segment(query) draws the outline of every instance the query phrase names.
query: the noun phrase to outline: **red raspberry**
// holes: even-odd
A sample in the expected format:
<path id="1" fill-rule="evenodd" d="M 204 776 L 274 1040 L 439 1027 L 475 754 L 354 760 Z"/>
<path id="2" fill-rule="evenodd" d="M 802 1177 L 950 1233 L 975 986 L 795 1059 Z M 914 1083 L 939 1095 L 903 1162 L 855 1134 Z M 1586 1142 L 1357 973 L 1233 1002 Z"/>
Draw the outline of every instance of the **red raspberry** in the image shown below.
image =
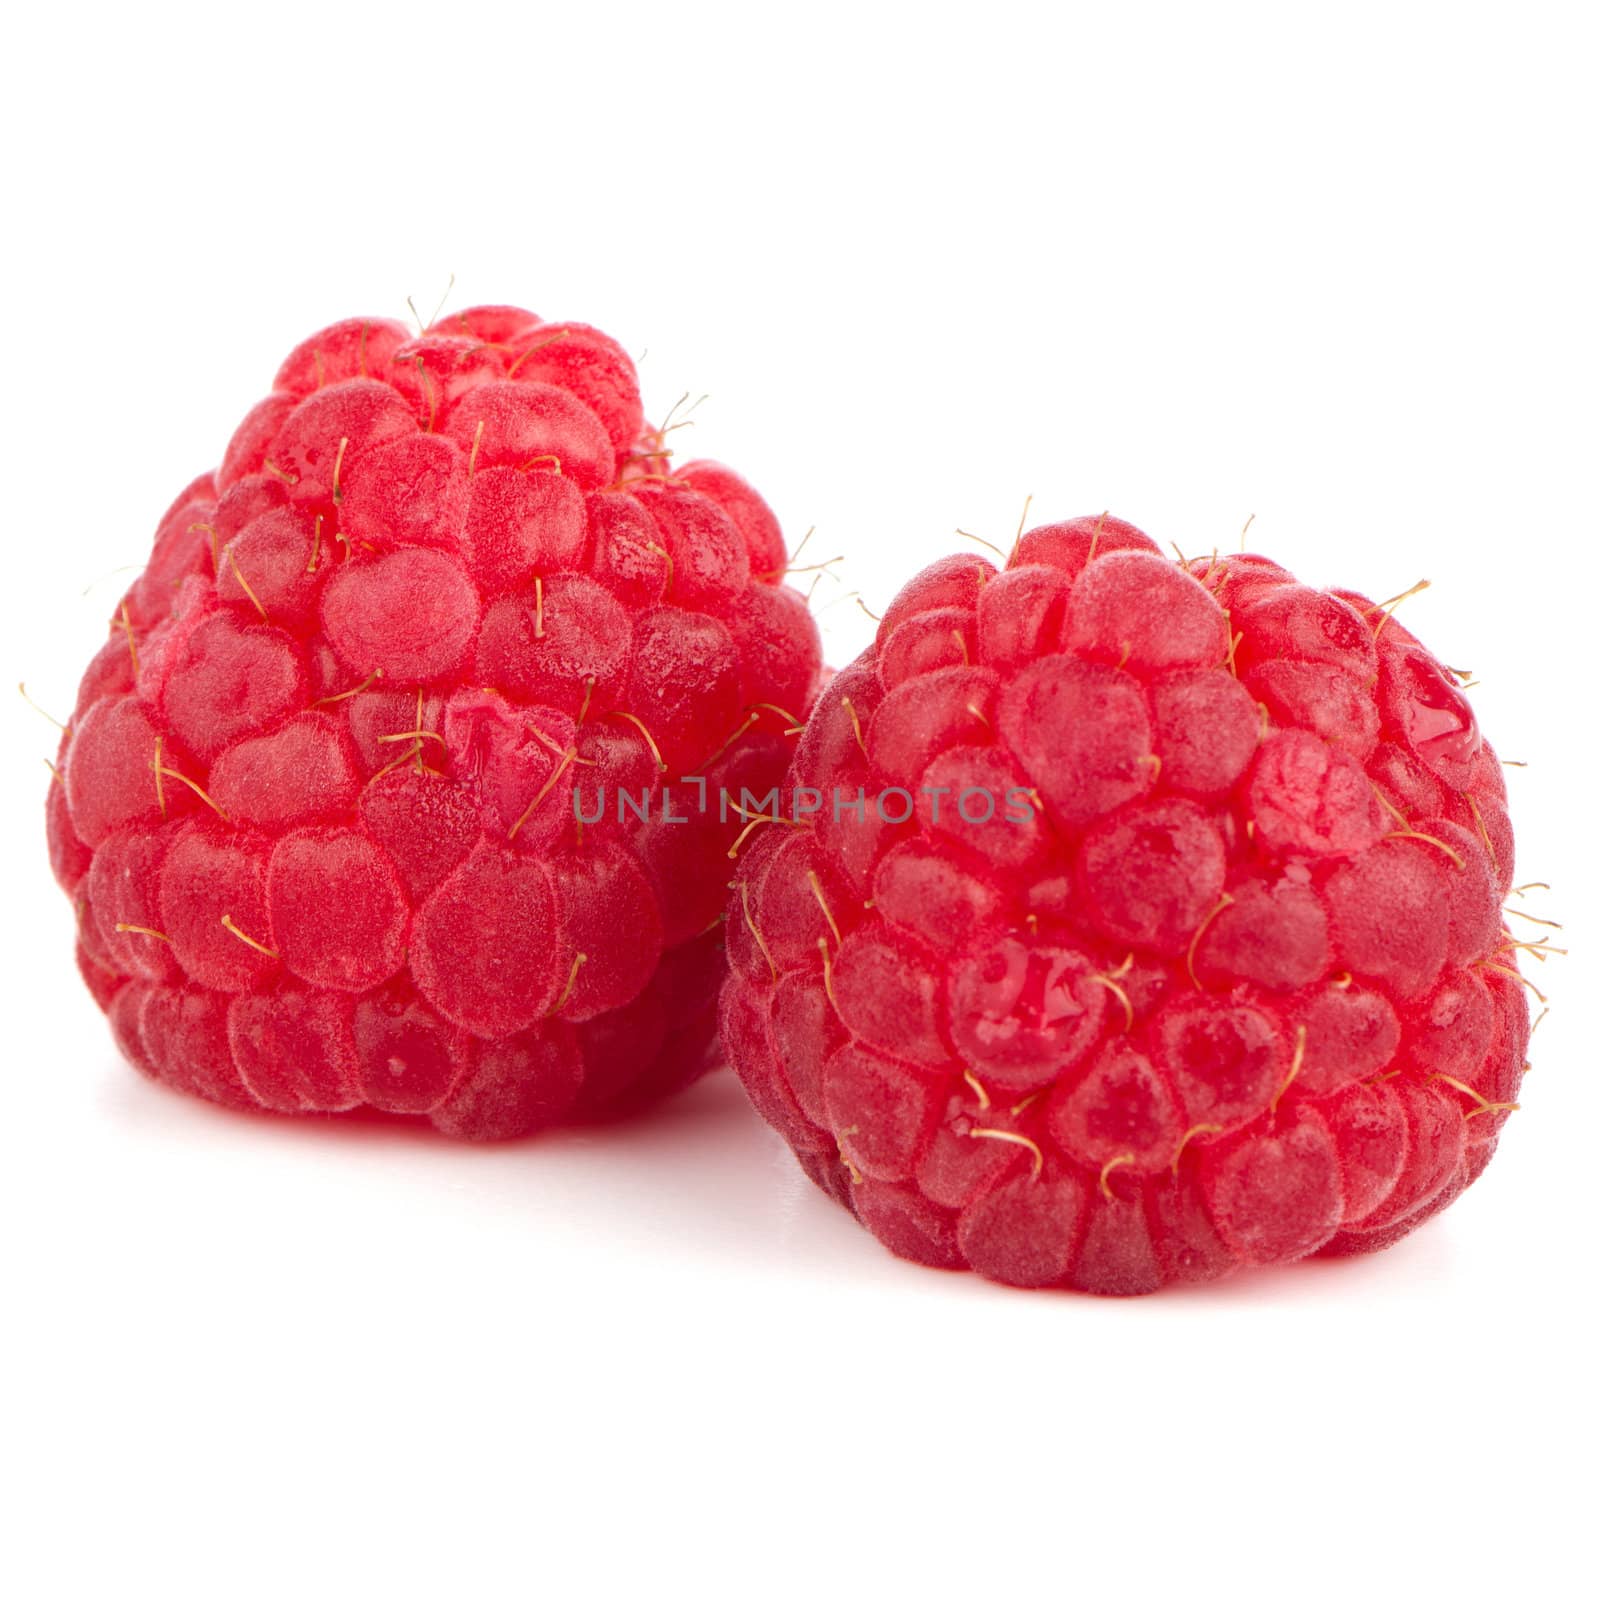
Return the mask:
<path id="1" fill-rule="evenodd" d="M 454 1135 L 493 1138 L 628 1104 L 687 1082 L 712 1059 L 728 847 L 742 820 L 697 803 L 723 786 L 763 793 L 782 773 L 819 679 L 819 640 L 803 601 L 780 583 L 786 558 L 775 518 L 751 487 L 713 462 L 674 468 L 661 433 L 645 429 L 632 362 L 598 330 L 494 306 L 454 315 L 418 338 L 387 320 L 347 320 L 300 344 L 230 442 L 221 467 L 178 496 L 83 683 L 47 811 L 52 864 L 78 912 L 80 968 L 127 1055 L 155 1078 L 230 1105 L 332 1113 L 362 1106 L 424 1116 Z"/>
<path id="2" fill-rule="evenodd" d="M 1002 573 L 974 554 L 940 560 L 908 584 L 886 613 L 874 646 L 828 684 L 804 734 L 775 819 L 746 846 L 729 915 L 730 976 L 721 1005 L 724 1046 L 759 1111 L 789 1140 L 806 1172 L 900 1256 L 1018 1284 L 1125 1294 L 1218 1277 L 1244 1265 L 1382 1248 L 1448 1203 L 1482 1172 L 1516 1099 L 1530 1027 L 1513 938 L 1501 924 L 1513 853 L 1500 768 L 1455 680 L 1389 613 L 1356 594 L 1312 591 L 1257 556 L 1169 563 L 1137 528 L 1103 517 L 1031 530 Z"/>

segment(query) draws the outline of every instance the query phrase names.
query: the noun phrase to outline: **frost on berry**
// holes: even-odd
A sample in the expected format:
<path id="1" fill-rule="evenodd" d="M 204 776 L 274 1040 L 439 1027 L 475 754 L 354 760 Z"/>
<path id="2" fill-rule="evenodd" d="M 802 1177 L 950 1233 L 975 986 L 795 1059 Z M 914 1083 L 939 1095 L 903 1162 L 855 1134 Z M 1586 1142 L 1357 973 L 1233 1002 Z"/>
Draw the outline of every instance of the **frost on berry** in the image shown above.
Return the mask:
<path id="1" fill-rule="evenodd" d="M 436 550 L 414 548 L 385 553 L 361 565 L 342 567 L 330 575 L 323 588 L 321 622 L 327 638 L 343 665 L 352 672 L 365 668 L 382 673 L 390 682 L 415 683 L 447 678 L 463 664 L 479 624 L 479 597 L 460 562 Z"/>
<path id="2" fill-rule="evenodd" d="M 479 485 L 469 478 L 466 457 L 455 443 L 434 433 L 411 433 L 346 463 L 338 523 L 345 537 L 364 546 L 400 548 L 413 545 L 433 545 L 452 551 L 463 540 L 470 496 Z"/>
<path id="3" fill-rule="evenodd" d="M 472 571 L 481 593 L 494 595 L 528 589 L 534 576 L 574 566 L 581 556 L 586 534 L 584 497 L 573 481 L 555 472 L 519 472 L 515 467 L 490 467 L 473 478 L 463 538 L 472 556 Z"/>
<path id="4" fill-rule="evenodd" d="M 872 648 L 830 682 L 801 739 L 783 798 L 829 797 L 797 826 L 768 828 L 744 850 L 729 906 L 730 973 L 721 1004 L 724 1045 L 756 1108 L 789 1141 L 805 1171 L 895 1253 L 922 1264 L 971 1269 L 1008 1284 L 1123 1295 L 1218 1278 L 1249 1265 L 1384 1248 L 1442 1208 L 1481 1173 L 1515 1104 L 1530 1032 L 1515 943 L 1503 920 L 1514 855 L 1503 782 L 1456 677 L 1382 608 L 1349 591 L 1314 591 L 1259 555 L 1168 562 L 1137 528 L 1103 515 L 1028 530 L 1003 571 L 966 552 L 930 565 L 887 608 Z"/>
<path id="5" fill-rule="evenodd" d="M 1089 823 L 1151 789 L 1154 776 L 1148 701 L 1138 680 L 1117 666 L 1092 663 L 1070 654 L 1045 655 L 1021 670 L 999 694 L 996 728 L 1042 795 L 1047 813 L 1065 828 Z"/>
<path id="6" fill-rule="evenodd" d="M 938 1028 L 939 977 L 935 964 L 911 942 L 863 929 L 844 941 L 834 962 L 831 986 L 835 1005 L 845 1026 L 858 1038 L 892 1051 L 904 1060 L 939 1066 L 949 1055 Z"/>
<path id="7" fill-rule="evenodd" d="M 670 436 L 645 425 L 632 361 L 600 330 L 501 306 L 450 314 L 418 337 L 395 322 L 350 318 L 304 340 L 232 435 L 219 470 L 188 483 L 160 518 L 145 569 L 114 612 L 109 638 L 87 667 L 45 811 L 51 867 L 76 907 L 79 968 L 129 1059 L 156 1080 L 233 1105 L 322 1114 L 366 1108 L 418 1116 L 461 1138 L 509 1138 L 569 1117 L 610 1114 L 687 1083 L 712 1062 L 728 852 L 746 821 L 716 805 L 718 783 L 764 795 L 789 765 L 821 671 L 815 624 L 784 576 L 786 553 L 775 516 L 731 468 L 673 461 Z M 791 1058 L 811 1111 L 821 1114 L 822 1045 Z M 820 982 L 803 999 L 819 1028 Z"/>
<path id="8" fill-rule="evenodd" d="M 347 813 L 359 795 L 358 759 L 351 738 L 337 718 L 327 712 L 307 711 L 287 718 L 270 732 L 240 740 L 224 751 L 211 766 L 211 795 L 225 815 L 236 822 L 274 830 Z"/>
<path id="9" fill-rule="evenodd" d="M 362 992 L 386 980 L 399 970 L 405 955 L 404 940 L 409 911 L 395 868 L 365 833 L 344 829 L 298 831 L 280 840 L 273 850 L 268 869 L 268 902 L 273 933 L 286 970 L 304 982 L 324 988 Z"/>
<path id="10" fill-rule="evenodd" d="M 227 1008 L 230 1052 L 245 1088 L 266 1108 L 282 1112 L 345 1111 L 362 1103 L 357 1080 L 357 1057 L 353 1025 L 354 1003 L 350 996 L 285 984 L 275 994 L 239 994 Z"/>
<path id="11" fill-rule="evenodd" d="M 215 820 L 195 820 L 179 828 L 163 860 L 158 895 L 159 924 L 184 975 L 193 983 L 213 992 L 253 988 L 274 975 L 278 960 L 263 942 L 269 933 L 265 876 L 271 839 L 264 835 L 230 829 Z"/>
<path id="12" fill-rule="evenodd" d="M 992 673 L 959 665 L 934 671 L 890 690 L 886 696 L 865 697 L 859 690 L 849 699 L 859 721 L 872 712 L 877 698 L 883 698 L 883 706 L 862 725 L 864 749 L 876 769 L 895 786 L 916 790 L 921 776 L 933 759 L 951 746 L 987 742 L 986 719 L 991 721 L 996 682 Z"/>
<path id="13" fill-rule="evenodd" d="M 1227 620 L 1218 602 L 1188 571 L 1156 554 L 1132 550 L 1110 552 L 1087 565 L 1072 587 L 1066 643 L 1071 653 L 1144 673 L 1219 664 L 1227 652 Z"/>
<path id="14" fill-rule="evenodd" d="M 167 668 L 161 694 L 161 711 L 172 734 L 203 760 L 214 760 L 235 740 L 266 727 L 305 703 L 307 687 L 301 659 L 292 638 L 281 629 L 239 623 L 231 612 L 219 612 L 198 622 L 187 634 Z"/>
<path id="15" fill-rule="evenodd" d="M 717 462 L 701 460 L 688 463 L 675 474 L 682 482 L 720 507 L 732 521 L 744 542 L 752 574 L 765 584 L 774 585 L 780 583 L 787 557 L 778 521 L 765 503 L 739 475 Z"/>
<path id="16" fill-rule="evenodd" d="M 501 381 L 472 388 L 449 413 L 441 428 L 467 455 L 473 470 L 503 465 L 526 470 L 559 462 L 562 471 L 587 492 L 610 483 L 616 464 L 615 453 L 600 421 L 591 410 L 567 390 L 552 385 Z"/>
<path id="17" fill-rule="evenodd" d="M 157 725 L 142 705 L 127 696 L 109 695 L 92 701 L 75 722 L 69 758 L 63 765 L 63 785 L 68 823 L 76 839 L 89 848 L 99 846 L 116 827 L 129 823 L 160 821 L 167 802 L 157 786 Z"/>
<path id="18" fill-rule="evenodd" d="M 703 745 L 703 725 L 730 728 L 736 724 L 741 694 L 741 659 L 727 627 L 713 615 L 658 605 L 634 618 L 627 690 L 631 703 L 640 707 L 640 720 L 646 723 L 669 770 L 687 771 L 694 751 Z"/>
<path id="19" fill-rule="evenodd" d="M 555 385 L 581 400 L 600 422 L 618 455 L 626 454 L 642 436 L 644 421 L 632 362 L 620 345 L 598 329 L 572 321 L 530 325 L 506 341 L 508 375 L 518 381 Z M 783 560 L 780 542 L 779 566 Z"/>

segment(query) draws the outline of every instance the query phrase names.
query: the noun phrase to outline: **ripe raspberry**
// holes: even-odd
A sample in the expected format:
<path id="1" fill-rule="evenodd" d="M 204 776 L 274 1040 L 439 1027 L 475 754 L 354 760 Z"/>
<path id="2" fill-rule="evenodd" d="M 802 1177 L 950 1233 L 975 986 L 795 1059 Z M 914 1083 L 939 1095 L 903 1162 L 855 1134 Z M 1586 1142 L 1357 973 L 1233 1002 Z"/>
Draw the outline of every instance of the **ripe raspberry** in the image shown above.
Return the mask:
<path id="1" fill-rule="evenodd" d="M 1243 1265 L 1380 1249 L 1447 1204 L 1483 1170 L 1516 1097 L 1530 1028 L 1513 938 L 1500 921 L 1513 853 L 1500 768 L 1452 674 L 1389 614 L 1355 593 L 1313 591 L 1254 555 L 1173 563 L 1129 524 L 1103 517 L 1032 529 L 1001 573 L 974 554 L 940 560 L 908 584 L 885 615 L 874 646 L 827 685 L 797 751 L 780 812 L 745 848 L 729 913 L 730 974 L 721 1008 L 724 1046 L 756 1106 L 791 1144 L 806 1172 L 900 1256 L 1020 1284 L 1123 1294 L 1218 1277 Z"/>
<path id="2" fill-rule="evenodd" d="M 52 865 L 77 908 L 80 969 L 127 1055 L 153 1077 L 226 1104 L 295 1112 L 375 1109 L 426 1116 L 450 1134 L 489 1139 L 624 1106 L 688 1082 L 712 1059 L 727 848 L 741 821 L 697 802 L 721 786 L 762 792 L 782 774 L 819 677 L 819 640 L 802 600 L 780 583 L 786 558 L 775 518 L 752 488 L 713 462 L 674 467 L 663 433 L 645 428 L 632 362 L 598 330 L 494 306 L 461 313 L 417 338 L 387 320 L 343 321 L 300 344 L 230 442 L 220 470 L 189 485 L 160 522 L 150 559 L 86 674 L 47 809 Z"/>

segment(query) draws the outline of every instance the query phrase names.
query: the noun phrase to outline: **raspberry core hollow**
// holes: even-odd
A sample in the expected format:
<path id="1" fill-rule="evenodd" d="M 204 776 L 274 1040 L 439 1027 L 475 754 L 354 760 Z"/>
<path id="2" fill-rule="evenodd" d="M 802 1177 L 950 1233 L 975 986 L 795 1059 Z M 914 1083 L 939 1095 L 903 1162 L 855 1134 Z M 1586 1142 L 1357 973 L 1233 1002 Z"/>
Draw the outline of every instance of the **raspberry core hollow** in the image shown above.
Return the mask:
<path id="1" fill-rule="evenodd" d="M 1015 1284 L 1128 1295 L 1309 1255 L 1381 1249 L 1448 1204 L 1481 1173 L 1518 1098 L 1530 1028 L 1515 936 L 1501 918 L 1514 867 L 1502 774 L 1458 682 L 1383 606 L 1350 591 L 1315 591 L 1255 554 L 1172 562 L 1138 529 L 1106 515 L 1031 529 L 1001 571 L 974 553 L 941 559 L 909 582 L 884 615 L 874 645 L 828 684 L 809 722 L 776 812 L 744 845 L 728 917 L 731 974 L 721 1003 L 724 1047 L 758 1110 L 787 1138 L 805 1171 L 898 1255 Z"/>
<path id="2" fill-rule="evenodd" d="M 751 487 L 716 463 L 675 464 L 673 429 L 645 426 L 632 361 L 605 333 L 500 306 L 448 316 L 420 336 L 378 318 L 339 322 L 298 345 L 229 443 L 220 468 L 189 485 L 159 523 L 147 567 L 114 612 L 109 639 L 86 670 L 47 805 L 51 864 L 77 910 L 79 968 L 129 1059 L 158 1080 L 233 1107 L 423 1115 L 450 1133 L 487 1139 L 624 1106 L 690 1081 L 712 1058 L 727 847 L 739 824 L 697 807 L 687 779 L 763 788 L 784 770 L 820 673 L 817 633 L 799 595 L 781 585 L 787 557 L 775 517 Z"/>

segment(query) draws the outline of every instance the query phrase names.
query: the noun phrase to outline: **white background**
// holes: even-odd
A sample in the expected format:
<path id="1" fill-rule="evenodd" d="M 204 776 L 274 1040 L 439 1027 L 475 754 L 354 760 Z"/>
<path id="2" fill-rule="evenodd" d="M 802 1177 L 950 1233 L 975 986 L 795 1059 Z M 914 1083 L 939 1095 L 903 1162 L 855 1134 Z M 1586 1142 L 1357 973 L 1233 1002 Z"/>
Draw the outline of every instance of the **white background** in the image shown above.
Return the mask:
<path id="1" fill-rule="evenodd" d="M 122 1064 L 71 966 L 71 911 L 48 878 L 40 818 L 53 732 L 13 695 L 5 720 L 4 1318 L 3 1577 L 16 1595 L 1174 1594 L 1573 1593 L 1593 1571 L 1595 1045 L 1581 1008 L 1595 993 L 1596 416 L 1595 43 L 1586 6 L 704 6 L 403 7 L 32 8 L 9 24 L 4 93 L 4 668 L 59 716 L 169 498 L 210 463 L 293 342 L 336 316 L 421 309 L 501 299 L 604 325 L 639 356 L 650 412 L 705 391 L 692 444 L 746 471 L 817 556 L 846 553 L 842 581 L 817 591 L 836 665 L 869 637 L 852 589 L 876 609 L 961 526 L 1006 544 L 1030 492 L 1036 521 L 1111 508 L 1192 554 L 1240 536 L 1310 579 L 1387 595 L 1429 576 L 1405 623 L 1482 679 L 1474 700 L 1511 773 L 1523 879 L 1549 878 L 1573 957 L 1535 972 L 1558 1001 L 1494 1168 L 1452 1211 L 1388 1254 L 1127 1303 L 1014 1292 L 897 1263 L 809 1186 L 724 1075 L 635 1126 L 483 1151 L 416 1134 L 239 1119 L 154 1089 Z"/>

